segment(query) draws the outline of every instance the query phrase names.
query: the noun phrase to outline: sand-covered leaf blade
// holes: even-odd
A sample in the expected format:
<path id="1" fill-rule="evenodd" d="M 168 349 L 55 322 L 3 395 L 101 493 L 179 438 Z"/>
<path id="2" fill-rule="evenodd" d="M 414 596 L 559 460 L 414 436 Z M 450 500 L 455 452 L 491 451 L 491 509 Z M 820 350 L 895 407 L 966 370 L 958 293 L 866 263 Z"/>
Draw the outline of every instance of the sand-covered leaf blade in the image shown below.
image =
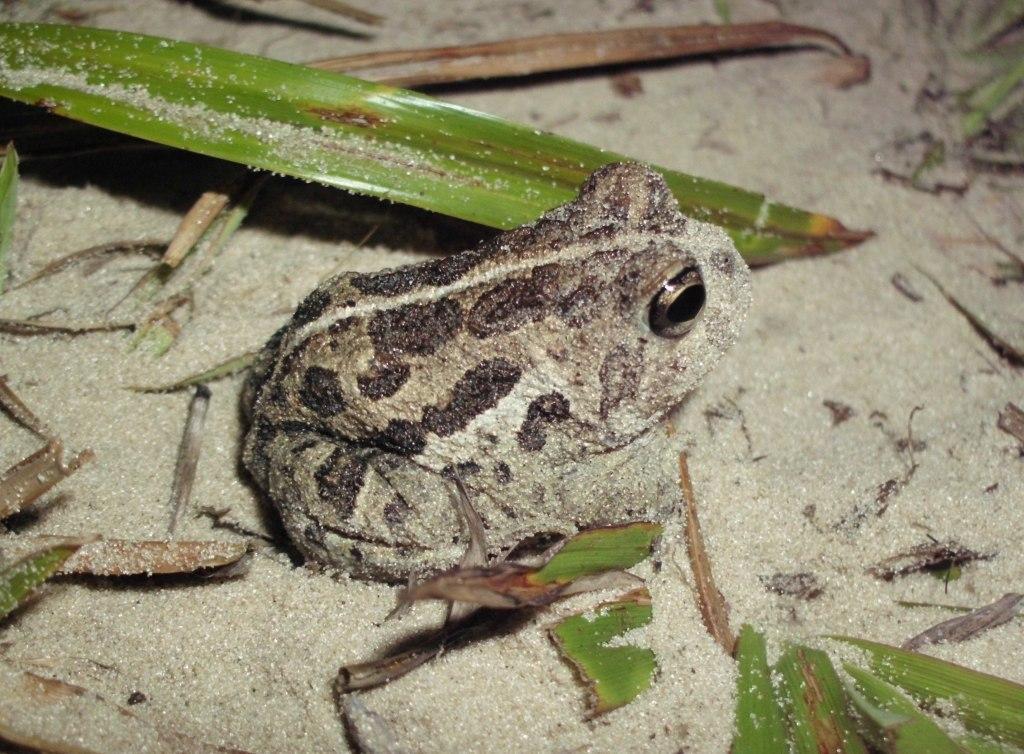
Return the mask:
<path id="1" fill-rule="evenodd" d="M 593 529 L 582 532 L 571 539 L 541 568 L 530 579 L 539 584 L 566 583 L 582 577 L 607 571 L 627 569 L 637 564 L 649 556 L 654 542 L 664 529 L 660 524 L 644 522 Z"/>
<path id="2" fill-rule="evenodd" d="M 779 696 L 788 713 L 793 750 L 797 754 L 816 754 L 825 751 L 841 754 L 867 754 L 867 748 L 846 712 L 847 698 L 841 682 L 828 656 L 820 650 L 798 645 L 788 648 L 776 664 L 776 673 L 781 680 Z"/>
<path id="3" fill-rule="evenodd" d="M 12 241 L 16 212 L 18 181 L 18 154 L 13 144 L 9 144 L 0 167 L 0 295 L 4 291 L 9 269 L 8 257 Z"/>
<path id="4" fill-rule="evenodd" d="M 849 695 L 858 714 L 877 749 L 895 754 L 969 754 L 968 750 L 956 742 L 939 727 L 935 722 L 918 710 L 913 701 L 901 693 L 897 688 L 871 673 L 851 664 L 844 664 L 844 671 L 854 679 L 848 688 Z"/>
<path id="5" fill-rule="evenodd" d="M 63 542 L 46 547 L 17 560 L 0 571 L 0 619 L 4 618 L 25 601 L 48 579 L 60 570 L 62 566 L 81 546 L 82 542 Z"/>
<path id="6" fill-rule="evenodd" d="M 587 685 L 591 693 L 590 711 L 594 715 L 605 713 L 629 703 L 650 686 L 658 662 L 652 650 L 627 643 L 614 643 L 629 632 L 646 626 L 652 620 L 652 608 L 649 594 L 642 588 L 617 601 L 604 604 L 590 614 L 578 614 L 567 617 L 550 629 L 551 636 L 556 645 Z"/>
<path id="7" fill-rule="evenodd" d="M 923 703 L 947 705 L 968 730 L 997 739 L 1018 747 L 1024 747 L 1024 686 L 1005 679 L 922 654 L 863 639 L 847 637 L 833 637 L 867 652 L 872 671 L 886 681 L 895 684 Z"/>
<path id="8" fill-rule="evenodd" d="M 736 646 L 736 658 L 738 663 L 737 684 L 737 698 L 735 714 L 735 735 L 732 748 L 733 754 L 786 754 L 790 751 L 782 710 L 773 687 L 764 637 L 750 625 L 744 625 L 740 631 Z"/>
<path id="9" fill-rule="evenodd" d="M 517 226 L 572 198 L 585 177 L 597 167 L 626 157 L 413 92 L 350 77 L 212 47 L 115 31 L 46 24 L 0 24 L 0 95 L 27 103 L 41 104 L 57 114 L 155 142 L 412 205 L 499 228 Z M 774 203 L 757 193 L 659 168 L 688 215 L 721 225 L 731 233 L 751 263 L 766 263 L 790 256 L 834 250 L 862 241 L 868 234 L 850 231 L 833 218 Z"/>

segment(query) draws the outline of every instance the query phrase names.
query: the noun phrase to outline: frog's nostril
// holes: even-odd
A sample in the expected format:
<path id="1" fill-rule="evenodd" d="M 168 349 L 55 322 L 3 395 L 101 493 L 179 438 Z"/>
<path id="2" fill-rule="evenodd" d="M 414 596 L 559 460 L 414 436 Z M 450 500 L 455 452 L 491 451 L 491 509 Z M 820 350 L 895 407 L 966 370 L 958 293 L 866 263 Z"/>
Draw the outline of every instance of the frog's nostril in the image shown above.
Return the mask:
<path id="1" fill-rule="evenodd" d="M 706 292 L 700 272 L 696 267 L 688 267 L 665 282 L 651 301 L 649 313 L 649 323 L 653 332 L 663 337 L 672 338 L 682 337 L 691 329 L 703 310 L 706 300 Z"/>

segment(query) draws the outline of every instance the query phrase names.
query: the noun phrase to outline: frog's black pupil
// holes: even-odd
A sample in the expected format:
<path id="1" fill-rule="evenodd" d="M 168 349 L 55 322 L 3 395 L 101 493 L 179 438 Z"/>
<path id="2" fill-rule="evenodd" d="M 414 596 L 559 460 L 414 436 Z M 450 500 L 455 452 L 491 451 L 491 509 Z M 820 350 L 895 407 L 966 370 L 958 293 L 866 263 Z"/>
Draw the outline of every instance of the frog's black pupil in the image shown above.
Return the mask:
<path id="1" fill-rule="evenodd" d="M 669 321 L 676 324 L 691 321 L 700 313 L 705 303 L 706 295 L 704 286 L 698 283 L 689 285 L 677 295 L 666 310 L 665 315 Z"/>

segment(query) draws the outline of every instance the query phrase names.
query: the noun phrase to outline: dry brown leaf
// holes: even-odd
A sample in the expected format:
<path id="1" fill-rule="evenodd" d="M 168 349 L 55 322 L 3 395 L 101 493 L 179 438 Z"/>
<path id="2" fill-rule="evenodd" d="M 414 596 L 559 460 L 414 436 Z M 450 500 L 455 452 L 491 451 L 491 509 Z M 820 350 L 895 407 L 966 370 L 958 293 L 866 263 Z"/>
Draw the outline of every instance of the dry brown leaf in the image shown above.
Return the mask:
<path id="1" fill-rule="evenodd" d="M 1019 613 L 1019 605 L 1024 598 L 1024 594 L 1008 593 L 995 602 L 968 613 L 940 623 L 909 639 L 900 646 L 904 649 L 915 650 L 924 645 L 948 642 L 960 642 L 971 638 L 982 632 L 1001 625 L 1013 619 Z"/>
<path id="2" fill-rule="evenodd" d="M 76 471 L 85 463 L 93 459 L 94 455 L 91 450 L 85 449 L 65 463 L 63 456 L 63 445 L 59 439 L 52 439 L 48 444 L 10 468 L 0 476 L 0 520 L 20 511 L 37 499 L 59 482 Z"/>
<path id="3" fill-rule="evenodd" d="M 0 739 L 12 744 L 42 751 L 75 754 L 112 751 L 133 752 L 144 751 L 207 754 L 246 754 L 241 750 L 211 745 L 159 724 L 147 721 L 131 709 L 117 704 L 90 690 L 61 680 L 21 670 L 6 662 L 0 662 Z"/>
<path id="4" fill-rule="evenodd" d="M 1010 401 L 1003 410 L 999 414 L 997 421 L 998 428 L 1016 438 L 1020 443 L 1024 444 L 1024 412 L 1018 406 Z"/>
<path id="5" fill-rule="evenodd" d="M 681 454 L 679 459 L 680 481 L 685 507 L 687 549 L 696 585 L 698 606 L 703 621 L 712 638 L 731 656 L 734 651 L 736 639 L 729 625 L 728 608 L 723 596 L 715 584 L 709 559 L 701 532 L 694 493 L 685 454 Z"/>
<path id="6" fill-rule="evenodd" d="M 439 574 L 405 590 L 399 598 L 401 604 L 426 599 L 452 600 L 497 609 L 513 609 L 546 605 L 564 597 L 589 591 L 620 588 L 633 589 L 643 584 L 643 580 L 624 571 L 617 570 L 581 577 L 566 583 L 539 583 L 531 578 L 540 569 L 517 564 L 505 563 L 483 568 L 459 568 Z"/>
<path id="7" fill-rule="evenodd" d="M 237 563 L 249 550 L 244 543 L 215 540 L 203 541 L 184 541 L 99 539 L 81 547 L 75 555 L 68 559 L 58 574 L 85 574 L 99 576 L 128 576 L 162 574 L 181 574 L 220 568 Z M 17 538 L 18 545 L 37 547 L 61 541 L 66 538 L 49 535 L 23 536 Z"/>
<path id="8" fill-rule="evenodd" d="M 318 68 L 357 75 L 362 78 L 406 87 L 497 77 L 520 76 L 536 73 L 705 54 L 801 45 L 819 45 L 844 56 L 851 56 L 849 48 L 836 36 L 817 28 L 772 21 L 748 24 L 653 27 L 539 36 L 460 46 L 368 53 L 316 61 L 308 65 Z"/>
<path id="9" fill-rule="evenodd" d="M 410 586 L 399 598 L 399 605 L 422 599 L 452 600 L 498 609 L 509 609 L 545 605 L 563 597 L 584 592 L 622 587 L 632 589 L 644 582 L 624 571 L 648 557 L 654 542 L 663 533 L 660 525 L 646 522 L 616 525 L 584 530 L 567 540 L 542 563 L 536 566 L 519 563 L 499 563 L 486 567 L 457 567 Z"/>

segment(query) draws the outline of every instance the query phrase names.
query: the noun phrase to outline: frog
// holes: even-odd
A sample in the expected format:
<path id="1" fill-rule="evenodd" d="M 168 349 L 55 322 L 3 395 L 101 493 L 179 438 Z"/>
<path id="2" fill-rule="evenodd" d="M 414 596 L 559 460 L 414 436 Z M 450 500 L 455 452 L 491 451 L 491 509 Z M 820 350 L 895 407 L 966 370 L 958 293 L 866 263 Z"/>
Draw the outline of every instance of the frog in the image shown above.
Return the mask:
<path id="1" fill-rule="evenodd" d="M 304 557 L 359 578 L 392 583 L 455 566 L 472 536 L 453 496 L 461 485 L 485 529 L 488 557 L 498 560 L 530 542 L 547 542 L 596 527 L 666 519 L 679 509 L 677 410 L 738 338 L 751 301 L 750 271 L 725 230 L 683 215 L 663 176 L 643 163 L 621 162 L 600 167 L 585 179 L 575 198 L 526 225 L 499 234 L 466 251 L 375 272 L 345 272 L 325 280 L 309 294 L 260 352 L 242 393 L 249 426 L 242 449 L 242 464 L 277 511 L 289 538 Z"/>

